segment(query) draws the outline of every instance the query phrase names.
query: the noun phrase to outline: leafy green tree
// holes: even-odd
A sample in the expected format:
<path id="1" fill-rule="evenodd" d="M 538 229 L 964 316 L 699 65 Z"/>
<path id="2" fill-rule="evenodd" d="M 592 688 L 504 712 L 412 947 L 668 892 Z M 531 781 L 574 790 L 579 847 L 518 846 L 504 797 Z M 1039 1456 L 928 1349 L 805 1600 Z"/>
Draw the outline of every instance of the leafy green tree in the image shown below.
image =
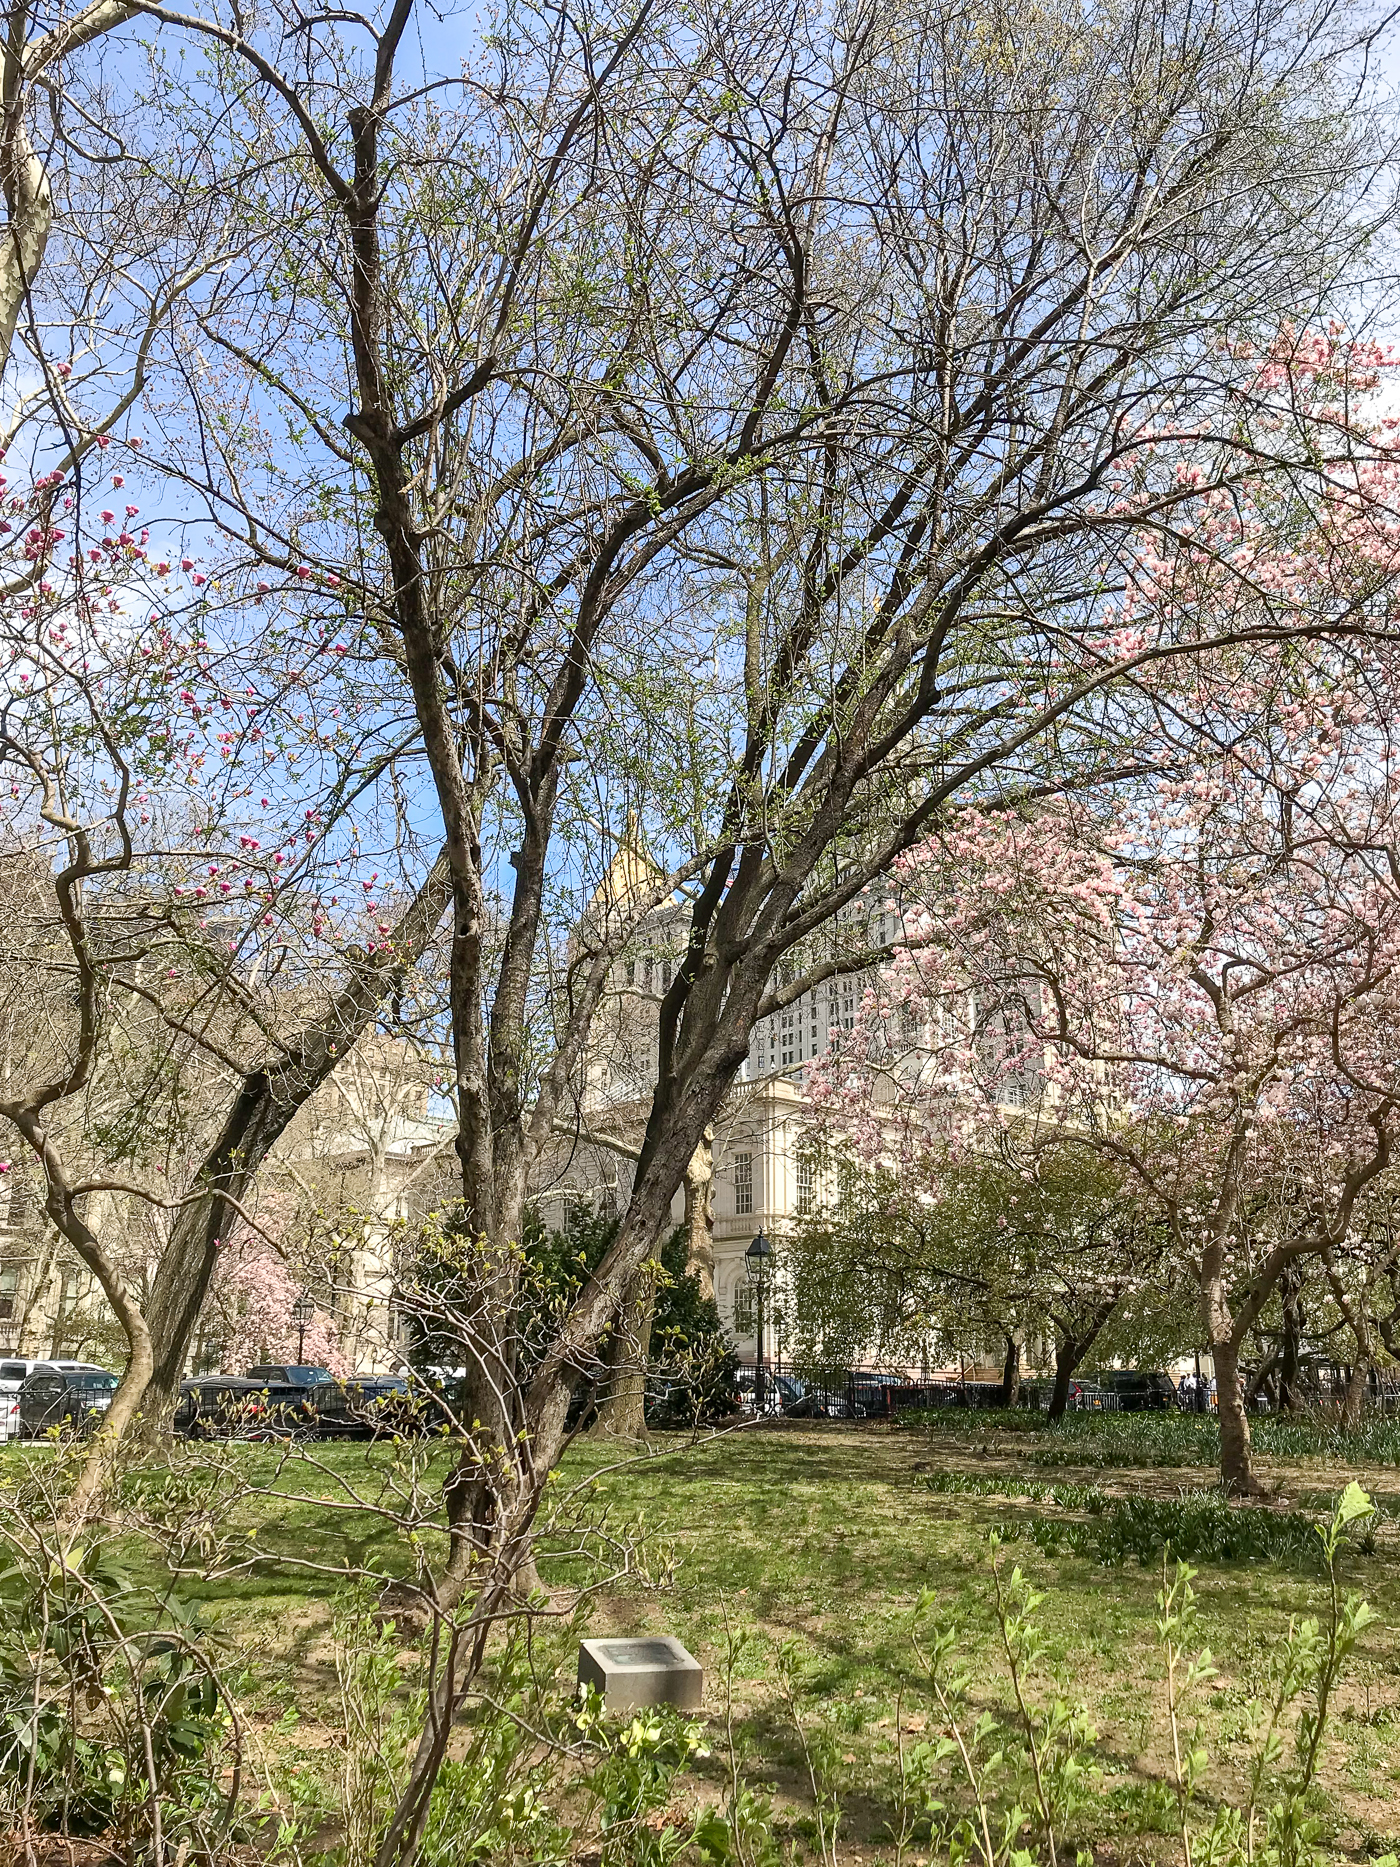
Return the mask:
<path id="1" fill-rule="evenodd" d="M 705 1295 L 699 1275 L 687 1269 L 687 1231 L 680 1225 L 667 1235 L 652 1264 L 653 1293 L 646 1342 L 629 1344 L 621 1355 L 605 1340 L 598 1355 L 576 1366 L 571 1415 L 575 1426 L 590 1420 L 613 1382 L 635 1378 L 645 1386 L 647 1420 L 677 1427 L 724 1417 L 737 1409 L 737 1357 L 727 1338 L 714 1297 Z M 561 1319 L 606 1258 L 617 1231 L 618 1218 L 577 1208 L 564 1227 L 549 1230 L 532 1225 L 521 1247 L 520 1363 L 528 1371 L 545 1354 Z M 463 1366 L 472 1349 L 469 1311 L 473 1296 L 459 1225 L 434 1221 L 424 1230 L 404 1306 L 413 1330 L 412 1362 L 419 1368 Z"/>
<path id="2" fill-rule="evenodd" d="M 950 1160 L 932 1187 L 912 1189 L 907 1175 L 842 1163 L 825 1177 L 838 1188 L 833 1209 L 816 1211 L 794 1232 L 788 1255 L 800 1360 L 812 1368 L 845 1366 L 866 1356 L 901 1362 L 969 1351 L 1005 1357 L 1007 1402 L 1014 1400 L 1023 1346 L 1039 1342 L 1054 1353 L 1051 1418 L 1064 1413 L 1072 1377 L 1111 1326 L 1115 1352 L 1129 1353 L 1182 1323 L 1162 1284 L 1165 1240 L 1120 1174 L 1086 1148 L 1061 1142 L 1017 1162 L 999 1152 Z"/>

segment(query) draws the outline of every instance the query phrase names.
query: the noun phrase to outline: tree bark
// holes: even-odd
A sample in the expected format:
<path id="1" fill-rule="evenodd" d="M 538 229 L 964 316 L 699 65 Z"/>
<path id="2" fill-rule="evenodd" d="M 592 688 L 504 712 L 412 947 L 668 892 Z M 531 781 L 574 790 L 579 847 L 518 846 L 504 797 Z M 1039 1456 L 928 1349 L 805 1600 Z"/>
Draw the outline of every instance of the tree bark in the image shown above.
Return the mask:
<path id="1" fill-rule="evenodd" d="M 1005 1336 L 1006 1348 L 1001 1385 L 1000 1404 L 1003 1409 L 1015 1408 L 1018 1403 L 1021 1379 L 1021 1347 L 1018 1333 L 1012 1332 Z"/>
<path id="2" fill-rule="evenodd" d="M 697 1277 L 701 1296 L 712 1301 L 715 1295 L 713 1230 L 714 1210 L 713 1126 L 709 1123 L 685 1171 L 685 1222 L 687 1245 L 687 1273 Z"/>
<path id="3" fill-rule="evenodd" d="M 1201 1320 L 1212 1358 L 1216 1390 L 1221 1453 L 1220 1467 L 1222 1487 L 1232 1496 L 1255 1496 L 1261 1491 L 1252 1469 L 1250 1429 L 1239 1374 L 1238 1349 L 1285 1265 L 1281 1263 L 1270 1273 L 1267 1266 L 1261 1272 L 1237 1319 L 1231 1314 L 1224 1277 L 1226 1213 L 1217 1214 L 1218 1226 L 1208 1239 L 1201 1260 Z"/>
<path id="4" fill-rule="evenodd" d="M 1287 1267 L 1280 1279 L 1282 1314 L 1282 1338 L 1279 1357 L 1278 1392 L 1280 1412 L 1296 1413 L 1302 1404 L 1301 1381 L 1301 1353 L 1305 1316 L 1302 1298 L 1303 1274 L 1301 1265 L 1294 1263 Z"/>
<path id="5" fill-rule="evenodd" d="M 1368 1287 L 1357 1298 L 1346 1287 L 1337 1268 L 1333 1253 L 1330 1249 L 1323 1254 L 1324 1267 L 1336 1302 L 1356 1344 L 1356 1354 L 1349 1373 L 1341 1414 L 1341 1425 L 1351 1431 L 1360 1425 L 1367 1394 L 1369 1372 L 1375 1361 L 1375 1350 L 1370 1321 Z"/>
<path id="6" fill-rule="evenodd" d="M 610 1342 L 608 1389 L 599 1407 L 596 1431 L 622 1440 L 641 1441 L 647 1437 L 645 1415 L 646 1384 L 656 1291 L 655 1273 L 647 1263 L 637 1273 Z"/>
<path id="7" fill-rule="evenodd" d="M 1221 1476 L 1224 1487 L 1231 1496 L 1259 1496 L 1263 1490 L 1253 1472 L 1250 1428 L 1239 1378 L 1238 1349 L 1231 1336 L 1211 1343 L 1216 1388 L 1221 1450 Z"/>
<path id="8" fill-rule="evenodd" d="M 608 1388 L 598 1410 L 597 1428 L 603 1433 L 630 1440 L 646 1439 L 645 1392 L 656 1291 L 655 1274 L 644 1265 L 637 1273 L 619 1315 L 610 1346 Z M 702 1296 L 714 1299 L 713 1205 L 713 1126 L 709 1123 L 685 1170 L 685 1232 L 687 1243 L 687 1273 L 698 1276 Z"/>
<path id="9" fill-rule="evenodd" d="M 1079 1358 L 1070 1339 L 1062 1337 L 1057 1341 L 1055 1371 L 1050 1404 L 1047 1415 L 1047 1422 L 1052 1425 L 1062 1419 L 1067 1409 L 1071 1379 Z"/>
<path id="10" fill-rule="evenodd" d="M 1348 1380 L 1343 1403 L 1341 1423 L 1345 1430 L 1356 1430 L 1361 1424 L 1368 1394 L 1371 1363 L 1359 1354 L 1352 1366 Z"/>
<path id="11" fill-rule="evenodd" d="M 220 1134 L 205 1157 L 193 1181 L 200 1195 L 179 1208 L 152 1284 L 147 1314 L 152 1336 L 154 1361 L 143 1417 L 147 1436 L 160 1435 L 173 1411 L 199 1317 L 222 1246 L 240 1220 L 229 1199 L 243 1203 L 270 1149 L 371 1023 L 403 972 L 421 957 L 451 897 L 446 858 L 440 853 L 384 948 L 394 954 L 393 966 L 362 966 L 324 1018 L 304 1027 L 285 1047 L 281 1061 L 246 1075 Z"/>
<path id="12" fill-rule="evenodd" d="M 1278 1365 L 1279 1353 L 1275 1351 L 1260 1362 L 1253 1376 L 1247 1384 L 1245 1396 L 1247 1407 L 1254 1404 L 1265 1390 Z"/>

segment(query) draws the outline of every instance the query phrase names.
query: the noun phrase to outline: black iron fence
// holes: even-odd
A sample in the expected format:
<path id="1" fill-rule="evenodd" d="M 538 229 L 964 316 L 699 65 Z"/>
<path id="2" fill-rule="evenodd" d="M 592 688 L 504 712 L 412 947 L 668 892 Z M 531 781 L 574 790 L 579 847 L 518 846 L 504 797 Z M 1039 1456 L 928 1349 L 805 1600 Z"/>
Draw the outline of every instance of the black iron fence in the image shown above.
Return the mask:
<path id="1" fill-rule="evenodd" d="M 1001 1381 L 951 1378 L 917 1379 L 889 1371 L 866 1368 L 830 1369 L 803 1375 L 765 1367 L 763 1412 L 798 1418 L 882 1418 L 947 1409 L 986 1410 L 1002 1408 L 1004 1391 Z M 1216 1400 L 1207 1382 L 1188 1377 L 1171 1393 L 1125 1386 L 1121 1392 L 1093 1380 L 1072 1382 L 1065 1407 L 1069 1412 L 1103 1414 L 1171 1407 L 1189 1412 L 1214 1412 Z M 1325 1414 L 1340 1412 L 1347 1395 L 1351 1371 L 1342 1366 L 1308 1366 L 1300 1385 L 1306 1405 Z M 1400 1379 L 1371 1371 L 1363 1404 L 1367 1412 L 1400 1416 Z M 1033 1377 L 1019 1384 L 1017 1407 L 1046 1412 L 1051 1404 L 1053 1381 Z M 740 1403 L 753 1407 L 755 1383 L 751 1363 L 739 1371 Z M 1271 1397 L 1264 1392 L 1251 1400 L 1253 1410 L 1271 1411 Z"/>
<path id="2" fill-rule="evenodd" d="M 985 1410 L 1003 1407 L 1003 1388 L 1001 1382 L 943 1378 L 919 1380 L 881 1370 L 858 1369 L 830 1370 L 811 1378 L 782 1377 L 782 1388 L 773 1380 L 766 1411 L 782 1411 L 793 1417 L 891 1418 L 903 1414 L 948 1409 Z M 1066 1405 L 1071 1411 L 1116 1412 L 1122 1407 L 1119 1395 L 1077 1382 L 1073 1385 Z M 1050 1382 L 1024 1382 L 1019 1391 L 1018 1406 L 1046 1411 L 1051 1403 Z"/>

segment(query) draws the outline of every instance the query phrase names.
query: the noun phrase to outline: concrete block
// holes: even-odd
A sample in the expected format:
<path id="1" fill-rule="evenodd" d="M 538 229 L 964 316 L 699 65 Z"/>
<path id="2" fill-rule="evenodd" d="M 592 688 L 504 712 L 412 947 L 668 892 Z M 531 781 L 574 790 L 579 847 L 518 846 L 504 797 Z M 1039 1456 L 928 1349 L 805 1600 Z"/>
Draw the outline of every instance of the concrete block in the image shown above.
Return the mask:
<path id="1" fill-rule="evenodd" d="M 602 1695 L 605 1710 L 612 1714 L 663 1704 L 690 1711 L 701 1708 L 704 1676 L 701 1666 L 677 1640 L 669 1637 L 584 1640 L 580 1645 L 578 1665 L 579 1684 L 595 1686 Z"/>

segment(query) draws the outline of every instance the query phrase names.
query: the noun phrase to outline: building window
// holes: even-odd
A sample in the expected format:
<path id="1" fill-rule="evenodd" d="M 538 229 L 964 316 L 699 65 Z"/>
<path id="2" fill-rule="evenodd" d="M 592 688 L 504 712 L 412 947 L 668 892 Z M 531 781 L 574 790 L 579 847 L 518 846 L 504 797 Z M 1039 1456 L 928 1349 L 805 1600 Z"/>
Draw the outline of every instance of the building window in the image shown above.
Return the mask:
<path id="1" fill-rule="evenodd" d="M 796 1201 L 798 1214 L 804 1216 L 809 1215 L 815 1210 L 815 1163 L 809 1158 L 799 1157 L 796 1164 Z"/>
<path id="2" fill-rule="evenodd" d="M 7 1323 L 14 1319 L 15 1314 L 17 1279 L 17 1271 L 13 1269 L 0 1270 L 0 1322 Z"/>
<path id="3" fill-rule="evenodd" d="M 740 1337 L 754 1336 L 756 1329 L 755 1299 L 752 1285 L 741 1279 L 735 1289 L 733 1301 L 733 1324 L 736 1335 Z"/>
<path id="4" fill-rule="evenodd" d="M 733 1170 L 733 1184 L 736 1215 L 748 1215 L 753 1213 L 753 1158 L 751 1153 L 741 1152 L 734 1155 Z"/>
<path id="5" fill-rule="evenodd" d="M 614 1220 L 618 1214 L 618 1192 L 615 1184 L 608 1183 L 603 1186 L 600 1203 L 600 1216 L 605 1220 Z"/>

